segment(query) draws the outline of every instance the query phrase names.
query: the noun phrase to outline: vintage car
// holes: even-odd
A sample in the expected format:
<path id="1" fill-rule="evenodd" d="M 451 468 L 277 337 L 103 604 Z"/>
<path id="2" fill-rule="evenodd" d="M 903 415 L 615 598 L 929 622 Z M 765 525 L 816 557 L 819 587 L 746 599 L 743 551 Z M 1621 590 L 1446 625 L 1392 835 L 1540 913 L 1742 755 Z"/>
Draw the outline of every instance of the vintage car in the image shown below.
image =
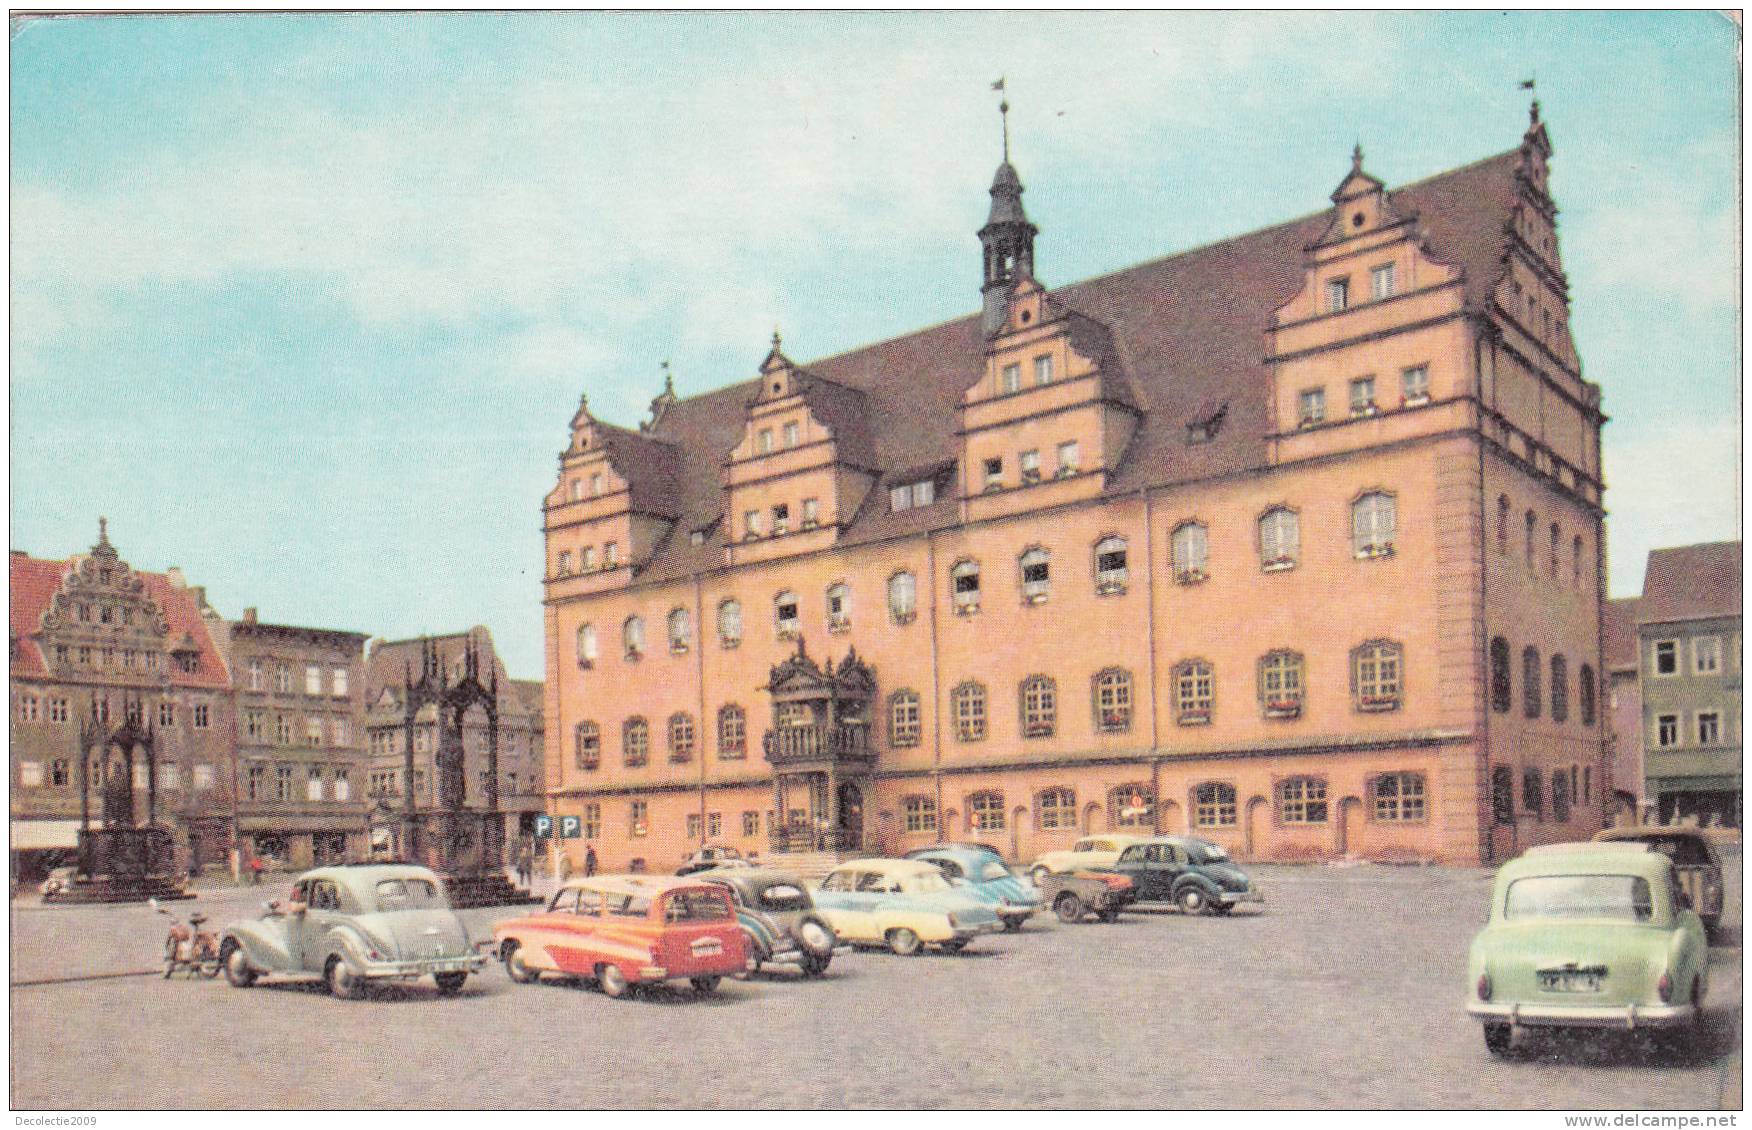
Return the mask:
<path id="1" fill-rule="evenodd" d="M 576 878 L 562 885 L 544 911 L 498 922 L 493 926 L 493 948 L 513 982 L 532 983 L 548 972 L 595 982 L 606 996 L 619 998 L 637 986 L 687 979 L 698 992 L 714 992 L 724 975 L 740 974 L 750 968 L 749 947 L 725 888 L 696 879 L 641 875 Z"/>
<path id="2" fill-rule="evenodd" d="M 708 845 L 698 849 L 674 872 L 678 876 L 686 876 L 698 872 L 726 866 L 747 866 L 738 850 L 734 847 Z"/>
<path id="3" fill-rule="evenodd" d="M 969 890 L 953 886 L 937 866 L 920 860 L 862 859 L 843 863 L 827 875 L 815 895 L 815 904 L 840 937 L 856 945 L 885 945 L 898 955 L 908 956 L 918 953 L 925 944 L 933 944 L 949 952 L 959 951 L 980 934 L 1001 932 L 1004 928 L 994 908 Z"/>
<path id="4" fill-rule="evenodd" d="M 286 901 L 265 904 L 262 918 L 233 924 L 221 934 L 219 957 L 229 983 L 245 989 L 265 975 L 321 976 L 334 996 L 350 999 L 362 998 L 369 982 L 434 976 L 439 991 L 447 995 L 461 990 L 469 973 L 480 970 L 486 959 L 472 949 L 465 926 L 448 903 L 439 877 L 426 868 L 404 864 L 324 866 L 298 876 Z"/>
<path id="5" fill-rule="evenodd" d="M 1264 901 L 1244 871 L 1231 861 L 1224 849 L 1212 842 L 1193 837 L 1161 835 L 1126 847 L 1112 870 L 1133 880 L 1136 902 L 1171 902 L 1188 914 L 1229 914 L 1239 903 Z"/>
<path id="6" fill-rule="evenodd" d="M 1070 849 L 1046 852 L 1037 858 L 1028 868 L 1028 874 L 1038 884 L 1043 875 L 1051 873 L 1067 873 L 1082 870 L 1112 868 L 1125 848 L 1150 837 L 1143 835 L 1113 833 L 1086 836 L 1074 842 Z"/>
<path id="7" fill-rule="evenodd" d="M 1092 912 L 1103 922 L 1115 922 L 1123 909 L 1136 900 L 1136 890 L 1131 878 L 1112 872 L 1080 871 L 1069 873 L 1044 875 L 1040 881 L 1039 890 L 1044 905 L 1050 907 L 1060 920 L 1068 924 L 1080 922 Z"/>
<path id="8" fill-rule="evenodd" d="M 1645 843 L 1672 860 L 1681 886 L 1707 930 L 1714 932 L 1719 926 L 1724 902 L 1723 872 L 1720 857 L 1710 840 L 1699 828 L 1676 826 L 1626 826 L 1603 830 L 1594 839 L 1600 842 L 1630 842 Z"/>
<path id="9" fill-rule="evenodd" d="M 953 885 L 966 884 L 968 889 L 990 904 L 997 912 L 1006 931 L 1019 931 L 1028 918 L 1042 909 L 1041 895 L 1032 882 L 1015 875 L 1004 861 L 989 848 L 972 848 L 961 845 L 939 845 L 907 852 L 905 858 L 922 860 L 938 867 Z"/>
<path id="10" fill-rule="evenodd" d="M 1472 941 L 1468 964 L 1471 997 L 1466 1010 L 1482 1022 L 1486 1048 L 1495 1055 L 1510 1053 L 1519 1030 L 1526 1027 L 1593 1027 L 1687 1032 L 1700 1025 L 1707 984 L 1708 948 L 1702 921 L 1689 907 L 1669 858 L 1642 845 L 1587 843 L 1537 848 L 1501 866 L 1495 880 L 1488 924 Z"/>
<path id="11" fill-rule="evenodd" d="M 795 964 L 808 976 L 819 976 L 828 969 L 835 953 L 850 952 L 851 946 L 840 944 L 829 922 L 818 912 L 803 879 L 780 872 L 752 867 L 706 871 L 698 875 L 699 880 L 719 886 L 729 892 L 738 921 L 749 940 L 750 958 L 756 967 L 766 964 Z"/>

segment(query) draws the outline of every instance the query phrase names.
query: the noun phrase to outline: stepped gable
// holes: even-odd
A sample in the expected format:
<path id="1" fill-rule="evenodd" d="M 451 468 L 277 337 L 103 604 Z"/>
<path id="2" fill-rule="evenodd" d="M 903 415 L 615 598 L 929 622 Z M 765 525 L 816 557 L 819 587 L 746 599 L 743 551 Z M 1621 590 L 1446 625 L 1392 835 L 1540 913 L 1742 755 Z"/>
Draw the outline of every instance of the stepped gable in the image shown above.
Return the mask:
<path id="1" fill-rule="evenodd" d="M 1741 616 L 1742 612 L 1742 544 L 1736 540 L 1653 550 L 1648 558 L 1637 622 L 1644 624 L 1713 617 Z"/>
<path id="2" fill-rule="evenodd" d="M 1304 218 L 1049 291 L 1055 301 L 1104 327 L 1124 375 L 1124 393 L 1147 413 L 1107 491 L 1115 494 L 1242 471 L 1263 465 L 1270 413 L 1264 340 L 1277 308 L 1301 287 L 1305 250 L 1326 232 L 1332 213 L 1327 208 Z M 964 391 L 983 377 L 986 340 L 977 313 L 867 347 L 800 365 L 801 369 L 863 394 L 876 467 L 888 482 L 893 468 L 938 466 L 958 458 L 957 410 Z M 1389 205 L 1401 216 L 1414 217 L 1432 255 L 1463 270 L 1466 309 L 1483 313 L 1506 268 L 1519 148 L 1390 192 Z M 681 536 L 670 536 L 638 577 L 642 582 L 671 579 L 723 566 L 723 529 L 695 547 L 684 532 L 709 528 L 722 517 L 722 462 L 744 434 L 747 405 L 758 393 L 759 378 L 675 402 L 651 434 L 672 445 L 679 458 L 673 483 Z M 842 547 L 953 523 L 953 488 L 939 494 L 939 505 L 893 513 L 875 490 L 838 540 Z M 1207 443 L 1187 444 L 1187 423 L 1210 416 L 1213 405 L 1228 405 L 1220 429 Z"/>
<path id="3" fill-rule="evenodd" d="M 392 690 L 398 703 L 406 674 L 411 670 L 415 683 L 419 680 L 422 668 L 422 646 L 428 639 L 436 647 L 441 662 L 449 672 L 449 681 L 453 684 L 460 679 L 466 649 L 471 639 L 478 652 L 489 660 L 490 666 L 484 666 L 480 676 L 482 684 L 491 687 L 495 675 L 499 683 L 501 701 L 506 698 L 511 681 L 494 647 L 489 629 L 477 625 L 468 631 L 421 638 L 389 641 L 380 639 L 371 641 L 365 663 L 365 677 L 371 703 L 375 704 L 384 689 Z"/>

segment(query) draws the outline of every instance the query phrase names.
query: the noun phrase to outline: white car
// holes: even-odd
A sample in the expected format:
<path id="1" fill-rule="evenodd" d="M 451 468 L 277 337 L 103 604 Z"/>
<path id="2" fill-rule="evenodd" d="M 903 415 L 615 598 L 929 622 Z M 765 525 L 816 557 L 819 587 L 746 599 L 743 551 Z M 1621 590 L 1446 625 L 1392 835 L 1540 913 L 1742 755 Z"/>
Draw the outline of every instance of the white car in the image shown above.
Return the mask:
<path id="1" fill-rule="evenodd" d="M 1029 866 L 1028 873 L 1037 883 L 1045 874 L 1061 874 L 1087 869 L 1113 869 L 1125 848 L 1150 838 L 1142 835 L 1122 834 L 1100 834 L 1084 837 L 1074 842 L 1070 849 L 1044 853 Z"/>

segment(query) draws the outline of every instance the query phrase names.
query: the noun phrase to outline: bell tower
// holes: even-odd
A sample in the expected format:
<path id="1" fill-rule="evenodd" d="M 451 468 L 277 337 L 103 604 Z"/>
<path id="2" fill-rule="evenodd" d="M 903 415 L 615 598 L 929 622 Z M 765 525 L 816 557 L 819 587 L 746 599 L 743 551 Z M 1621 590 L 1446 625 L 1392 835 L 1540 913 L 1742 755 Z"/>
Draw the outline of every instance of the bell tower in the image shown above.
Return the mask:
<path id="1" fill-rule="evenodd" d="M 1033 242 L 1038 230 L 1026 217 L 1021 200 L 1023 185 L 1009 159 L 1007 123 L 1008 104 L 1006 100 L 999 103 L 1004 125 L 1004 153 L 989 191 L 992 201 L 987 221 L 977 234 L 982 244 L 984 266 L 982 326 L 988 337 L 1004 326 L 1010 294 L 1018 277 L 1034 275 Z"/>

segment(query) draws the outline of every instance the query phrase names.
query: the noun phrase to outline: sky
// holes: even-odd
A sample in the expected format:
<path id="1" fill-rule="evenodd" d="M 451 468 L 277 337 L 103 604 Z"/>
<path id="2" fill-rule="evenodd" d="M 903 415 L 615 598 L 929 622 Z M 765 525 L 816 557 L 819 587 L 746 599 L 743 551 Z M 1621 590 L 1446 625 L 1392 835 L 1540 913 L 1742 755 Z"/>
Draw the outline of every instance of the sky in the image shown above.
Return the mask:
<path id="1" fill-rule="evenodd" d="M 669 361 L 681 396 L 752 378 L 776 326 L 800 363 L 972 313 L 979 306 L 979 243 L 1001 136 L 992 81 L 1003 76 L 1042 282 L 1057 286 L 1321 210 L 1360 141 L 1369 171 L 1394 187 L 1518 146 L 1532 77 L 1555 148 L 1551 181 L 1584 376 L 1603 387 L 1611 594 L 1636 595 L 1649 548 L 1740 537 L 1740 236 L 1737 29 L 1713 12 L 1451 14 L 328 14 L 14 19 L 10 32 L 10 546 L 45 558 L 85 552 L 105 514 L 113 544 L 138 569 L 180 568 L 222 614 L 397 637 L 488 625 L 513 675 L 542 676 L 540 511 L 581 392 L 599 417 L 629 427 L 641 420 Z"/>

